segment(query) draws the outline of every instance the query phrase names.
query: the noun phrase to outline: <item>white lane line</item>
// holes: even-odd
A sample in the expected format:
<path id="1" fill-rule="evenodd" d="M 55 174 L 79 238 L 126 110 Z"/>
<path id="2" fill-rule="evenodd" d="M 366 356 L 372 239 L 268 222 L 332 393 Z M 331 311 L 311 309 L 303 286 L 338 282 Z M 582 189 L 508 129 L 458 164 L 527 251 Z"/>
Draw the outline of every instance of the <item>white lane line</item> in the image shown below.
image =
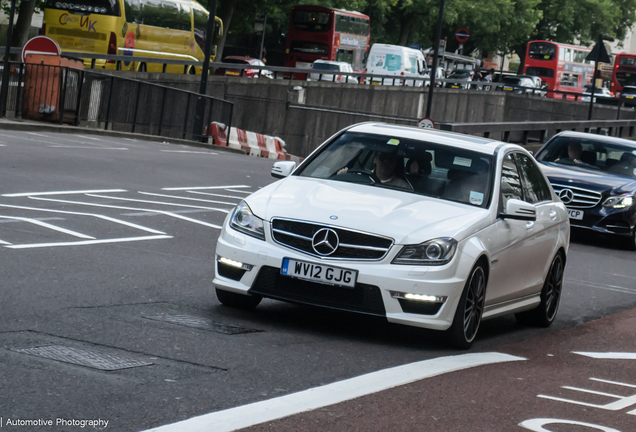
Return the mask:
<path id="1" fill-rule="evenodd" d="M 61 221 L 66 220 L 66 218 L 58 217 L 47 217 L 43 218 L 33 218 L 31 219 L 42 221 Z M 4 221 L 0 221 L 0 224 L 14 223 L 18 223 L 20 221 L 5 220 Z"/>
<path id="2" fill-rule="evenodd" d="M 203 202 L 223 204 L 234 206 L 236 205 L 236 203 L 210 200 L 187 197 L 176 196 L 160 194 L 155 193 L 143 192 L 138 192 L 139 194 L 169 198 L 188 200 Z"/>
<path id="3" fill-rule="evenodd" d="M 252 186 L 244 185 L 229 185 L 227 186 L 213 186 L 191 187 L 182 187 L 166 188 L 162 188 L 162 190 L 172 191 L 185 190 L 205 190 L 216 189 L 239 188 L 249 188 Z"/>
<path id="4" fill-rule="evenodd" d="M 127 138 L 123 138 L 124 140 L 133 141 L 131 142 L 135 142 L 138 140 Z"/>
<path id="5" fill-rule="evenodd" d="M 37 225 L 53 230 L 74 236 L 79 238 L 90 239 L 95 239 L 95 237 L 90 236 L 86 235 L 63 228 L 38 220 L 29 218 L 22 217 L 8 216 L 0 216 L 3 219 L 7 219 L 18 220 Z"/>
<path id="6" fill-rule="evenodd" d="M 630 360 L 636 360 L 636 353 L 620 352 L 573 352 L 572 353 L 596 359 L 609 359 Z"/>
<path id="7" fill-rule="evenodd" d="M 12 205 L 0 204 L 0 207 L 12 208 L 28 210 L 40 211 L 57 213 L 78 215 L 85 216 L 94 217 L 98 218 L 144 231 L 155 234 L 165 235 L 166 233 L 136 224 L 103 215 L 89 213 L 68 211 L 51 209 L 46 209 Z"/>
<path id="8" fill-rule="evenodd" d="M 484 365 L 525 360 L 524 358 L 501 353 L 493 352 L 489 353 L 479 353 L 437 358 L 386 369 L 319 387 L 260 402 L 250 404 L 222 411 L 207 414 L 171 424 L 151 429 L 145 432 L 178 432 L 182 431 L 195 432 L 228 432 L 304 412 L 335 404 L 435 376 L 451 372 Z"/>
<path id="9" fill-rule="evenodd" d="M 133 237 L 127 238 L 106 239 L 98 240 L 90 240 L 74 242 L 46 243 L 17 245 L 5 246 L 6 248 L 15 249 L 44 248 L 42 247 L 74 246 L 104 244 L 125 242 L 140 241 L 163 239 L 169 239 L 174 237 L 166 235 L 158 235 L 156 236 Z"/>
<path id="10" fill-rule="evenodd" d="M 0 147 L 6 147 L 6 144 L 0 143 Z"/>
<path id="11" fill-rule="evenodd" d="M 0 240 L 0 245 L 11 245 L 11 243 L 3 241 L 4 240 Z"/>
<path id="12" fill-rule="evenodd" d="M 177 150 L 160 150 L 161 152 L 178 153 L 186 153 L 199 154 L 214 155 L 218 155 L 218 153 L 212 152 L 197 151 Z"/>
<path id="13" fill-rule="evenodd" d="M 108 190 L 91 190 L 69 191 L 62 191 L 40 192 L 17 193 L 9 194 L 4 194 L 0 196 L 7 197 L 19 197 L 32 196 L 55 195 L 80 194 L 93 193 L 106 193 L 127 192 L 127 190 L 117 189 L 112 189 Z"/>
<path id="14" fill-rule="evenodd" d="M 49 136 L 42 134 L 31 132 L 26 132 L 26 134 L 42 137 L 44 137 L 48 138 Z"/>
<path id="15" fill-rule="evenodd" d="M 80 202 L 47 198 L 35 197 L 28 197 L 35 200 L 39 200 L 71 204 L 91 206 L 137 211 L 143 211 L 162 214 L 172 217 L 188 221 L 193 223 L 218 229 L 222 228 L 221 226 L 193 219 L 171 212 L 159 210 L 110 205 L 93 203 Z M 211 210 L 215 210 L 226 213 L 230 213 L 227 210 L 199 207 Z"/>
<path id="16" fill-rule="evenodd" d="M 171 206 L 191 208 L 211 210 L 215 210 L 226 213 L 229 213 L 229 210 L 225 209 L 214 208 L 208 207 L 191 205 L 174 203 L 158 201 L 142 200 L 130 198 L 116 197 L 94 194 L 86 194 L 86 196 L 101 198 L 111 199 L 125 201 L 136 202 L 148 204 L 154 204 Z"/>
<path id="17" fill-rule="evenodd" d="M 566 282 L 570 282 L 594 288 L 598 288 L 613 291 L 625 293 L 632 294 L 636 295 L 636 291 L 626 287 L 611 285 L 606 285 L 578 280 L 572 279 L 566 279 Z"/>
<path id="18" fill-rule="evenodd" d="M 104 150 L 129 150 L 128 148 L 112 147 L 90 146 L 84 146 L 62 145 L 50 145 L 47 147 L 56 148 L 70 148 L 83 149 Z"/>
<path id="19" fill-rule="evenodd" d="M 94 140 L 98 141 L 102 141 L 103 140 L 98 138 L 87 136 L 80 135 L 76 135 L 74 136 L 79 137 L 81 138 Z"/>
<path id="20" fill-rule="evenodd" d="M 242 200 L 245 197 L 234 196 L 230 195 L 226 195 L 210 193 L 197 191 L 192 191 L 188 190 L 187 193 L 206 195 L 211 196 L 215 196 L 225 198 L 229 198 Z"/>
<path id="21" fill-rule="evenodd" d="M 229 189 L 224 189 L 229 192 L 240 193 L 247 194 L 251 194 L 254 192 L 252 191 L 239 191 L 231 189 L 227 188 Z"/>

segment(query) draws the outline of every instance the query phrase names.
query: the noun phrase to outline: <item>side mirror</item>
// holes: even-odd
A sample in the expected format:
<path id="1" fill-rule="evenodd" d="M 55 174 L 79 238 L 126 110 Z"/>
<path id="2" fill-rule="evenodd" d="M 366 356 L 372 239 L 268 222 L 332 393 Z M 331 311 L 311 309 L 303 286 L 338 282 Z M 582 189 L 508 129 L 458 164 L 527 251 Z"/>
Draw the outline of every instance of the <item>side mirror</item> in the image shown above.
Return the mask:
<path id="1" fill-rule="evenodd" d="M 296 166 L 296 162 L 292 161 L 282 161 L 274 163 L 271 172 L 272 177 L 279 178 L 284 178 L 288 176 L 292 173 Z"/>
<path id="2" fill-rule="evenodd" d="M 509 199 L 506 204 L 505 212 L 498 215 L 503 219 L 510 219 L 526 221 L 536 221 L 536 207 L 533 205 L 521 200 L 515 199 Z"/>

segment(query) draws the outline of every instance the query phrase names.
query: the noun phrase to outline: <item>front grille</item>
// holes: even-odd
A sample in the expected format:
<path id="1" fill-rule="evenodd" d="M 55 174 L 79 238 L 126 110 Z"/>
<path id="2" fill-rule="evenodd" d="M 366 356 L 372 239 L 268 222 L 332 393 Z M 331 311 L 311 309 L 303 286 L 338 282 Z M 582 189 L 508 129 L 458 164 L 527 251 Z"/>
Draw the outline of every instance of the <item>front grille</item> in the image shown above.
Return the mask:
<path id="1" fill-rule="evenodd" d="M 586 208 L 592 208 L 599 204 L 603 195 L 598 192 L 586 189 L 574 187 L 568 185 L 552 184 L 556 194 L 560 196 L 561 191 L 568 189 L 572 191 L 573 197 L 570 202 L 564 202 L 568 208 L 573 208 L 577 209 Z"/>
<path id="2" fill-rule="evenodd" d="M 273 267 L 263 266 L 249 292 L 278 300 L 282 300 L 325 307 L 342 310 L 381 316 L 385 317 L 386 313 L 380 290 L 377 286 L 357 283 L 354 288 L 337 287 L 288 277 L 280 274 L 280 269 Z"/>
<path id="3" fill-rule="evenodd" d="M 337 234 L 340 242 L 334 253 L 330 254 L 327 258 L 362 260 L 379 260 L 383 258 L 393 244 L 393 240 L 389 238 L 333 226 L 283 219 L 272 219 L 272 237 L 277 243 L 313 256 L 324 257 L 315 252 L 312 246 L 312 240 L 315 233 L 321 229 L 326 228 L 333 229 Z"/>

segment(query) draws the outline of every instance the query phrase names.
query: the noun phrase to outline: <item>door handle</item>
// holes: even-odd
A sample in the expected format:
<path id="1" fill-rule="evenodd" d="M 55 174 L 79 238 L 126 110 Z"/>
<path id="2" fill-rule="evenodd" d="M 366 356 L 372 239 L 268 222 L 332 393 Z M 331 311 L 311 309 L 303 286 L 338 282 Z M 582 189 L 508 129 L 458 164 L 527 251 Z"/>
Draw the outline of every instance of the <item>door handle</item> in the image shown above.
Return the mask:
<path id="1" fill-rule="evenodd" d="M 557 212 L 556 211 L 552 211 L 549 213 L 549 217 L 550 216 L 552 220 L 556 220 L 557 216 Z"/>
<path id="2" fill-rule="evenodd" d="M 531 221 L 526 223 L 526 229 L 528 230 L 532 230 L 534 226 L 535 223 Z"/>

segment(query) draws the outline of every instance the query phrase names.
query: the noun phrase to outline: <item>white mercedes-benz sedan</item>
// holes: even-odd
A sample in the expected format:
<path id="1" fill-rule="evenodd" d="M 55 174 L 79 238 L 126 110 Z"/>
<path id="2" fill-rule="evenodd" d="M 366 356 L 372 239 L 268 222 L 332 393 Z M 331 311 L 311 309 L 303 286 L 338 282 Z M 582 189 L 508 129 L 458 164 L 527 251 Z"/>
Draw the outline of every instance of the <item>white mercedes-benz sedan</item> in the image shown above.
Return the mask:
<path id="1" fill-rule="evenodd" d="M 512 313 L 523 323 L 547 327 L 556 319 L 569 243 L 569 221 L 566 207 L 555 194 L 530 153 L 519 146 L 471 136 L 405 126 L 377 123 L 363 123 L 343 129 L 314 151 L 297 167 L 293 161 L 275 162 L 271 175 L 282 179 L 248 196 L 227 216 L 216 247 L 214 284 L 219 301 L 230 307 L 255 308 L 263 297 L 385 317 L 390 322 L 444 331 L 453 346 L 466 349 L 473 343 L 482 320 Z"/>

